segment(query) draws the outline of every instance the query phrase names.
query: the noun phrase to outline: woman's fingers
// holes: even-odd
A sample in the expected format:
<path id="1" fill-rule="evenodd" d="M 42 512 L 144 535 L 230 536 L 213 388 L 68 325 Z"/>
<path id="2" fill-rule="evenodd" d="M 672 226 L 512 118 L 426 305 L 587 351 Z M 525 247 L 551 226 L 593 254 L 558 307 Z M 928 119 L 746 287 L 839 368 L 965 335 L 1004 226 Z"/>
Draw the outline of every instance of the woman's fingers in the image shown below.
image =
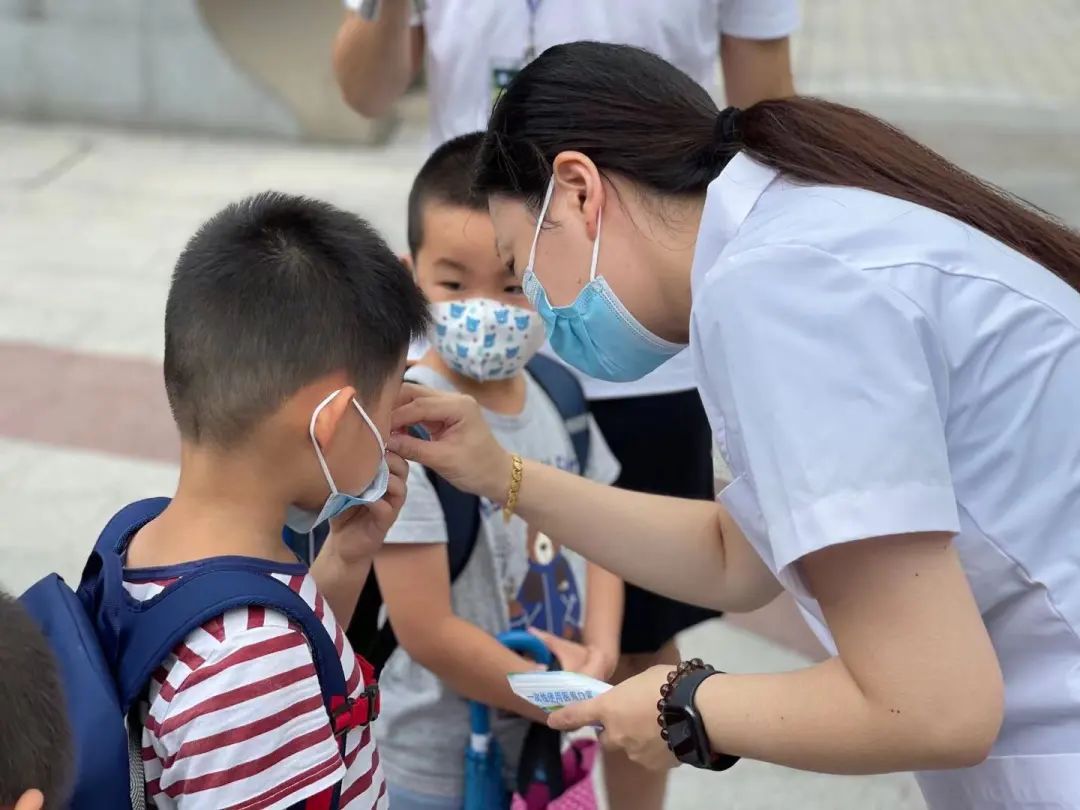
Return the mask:
<path id="1" fill-rule="evenodd" d="M 431 391 L 425 388 L 423 392 L 404 400 L 400 396 L 391 417 L 392 421 L 391 430 L 400 430 L 415 424 L 428 423 L 452 423 L 458 421 L 466 411 L 471 399 L 462 395 Z"/>
<path id="2" fill-rule="evenodd" d="M 404 393 L 391 417 L 391 435 L 387 444 L 389 449 L 405 458 L 434 470 L 460 489 L 490 498 L 496 498 L 506 491 L 509 479 L 510 456 L 499 446 L 474 399 L 465 395 L 436 392 L 417 387 Z M 414 425 L 421 425 L 430 431 L 430 439 L 424 439 L 411 435 L 405 428 Z"/>
<path id="3" fill-rule="evenodd" d="M 408 434 L 392 434 L 386 443 L 389 450 L 407 460 L 416 462 L 427 467 L 433 467 L 433 458 L 437 458 L 439 449 L 436 443 L 418 438 Z"/>
<path id="4" fill-rule="evenodd" d="M 414 401 L 396 408 L 391 415 L 391 429 L 395 432 L 404 431 L 415 425 L 421 425 L 426 427 L 430 425 L 440 425 L 454 421 L 458 418 L 457 414 L 450 410 L 444 401 L 429 398 Z"/>
<path id="5" fill-rule="evenodd" d="M 603 708 L 603 696 L 594 699 L 573 704 L 551 714 L 548 718 L 548 724 L 550 728 L 562 731 L 572 731 L 591 726 L 603 726 L 604 713 Z"/>
<path id="6" fill-rule="evenodd" d="M 436 396 L 441 393 L 429 387 L 414 383 L 408 382 L 404 382 L 400 388 L 396 404 L 399 407 L 415 400 L 427 396 Z"/>

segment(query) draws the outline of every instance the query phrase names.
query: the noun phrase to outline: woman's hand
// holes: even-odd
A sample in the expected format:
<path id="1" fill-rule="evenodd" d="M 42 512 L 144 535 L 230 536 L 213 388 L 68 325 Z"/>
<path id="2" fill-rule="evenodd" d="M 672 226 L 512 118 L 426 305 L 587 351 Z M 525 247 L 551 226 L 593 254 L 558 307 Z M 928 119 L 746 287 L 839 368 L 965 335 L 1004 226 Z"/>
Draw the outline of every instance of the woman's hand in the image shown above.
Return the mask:
<path id="1" fill-rule="evenodd" d="M 659 770 L 670 768 L 678 764 L 660 735 L 657 706 L 661 685 L 665 683 L 672 666 L 655 666 L 638 675 L 623 682 L 608 692 L 592 700 L 571 705 L 550 715 L 549 726 L 555 729 L 566 731 L 592 726 L 602 727 L 599 738 L 604 748 L 623 751 L 631 760 L 648 769 Z"/>
<path id="2" fill-rule="evenodd" d="M 388 444 L 389 449 L 403 457 L 432 469 L 457 488 L 499 503 L 505 496 L 510 482 L 512 466 L 510 456 L 494 437 L 477 403 L 470 397 L 455 393 L 445 393 L 407 382 L 402 387 L 397 406 L 392 415 L 392 432 Z M 404 432 L 413 425 L 422 427 L 430 436 L 430 440 L 419 439 Z"/>
<path id="3" fill-rule="evenodd" d="M 406 483 L 409 470 L 407 462 L 395 452 L 388 452 L 386 458 L 390 474 L 387 490 L 382 499 L 369 505 L 354 507 L 330 522 L 331 531 L 324 550 L 330 552 L 346 565 L 370 562 L 382 546 L 387 532 L 396 519 L 404 503 L 407 490 Z"/>

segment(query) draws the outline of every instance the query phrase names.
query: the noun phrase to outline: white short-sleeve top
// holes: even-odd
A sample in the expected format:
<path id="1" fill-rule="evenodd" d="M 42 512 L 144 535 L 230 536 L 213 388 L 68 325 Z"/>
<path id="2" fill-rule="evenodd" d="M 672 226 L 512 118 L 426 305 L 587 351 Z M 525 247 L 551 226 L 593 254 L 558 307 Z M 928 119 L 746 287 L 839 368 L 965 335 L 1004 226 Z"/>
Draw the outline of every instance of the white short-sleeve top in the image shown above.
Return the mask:
<path id="1" fill-rule="evenodd" d="M 1080 376 L 1080 294 L 1045 267 L 955 219 L 908 202 L 858 189 L 798 184 L 740 153 L 709 188 L 694 260 L 691 346 L 698 383 L 717 441 L 736 479 L 719 497 L 786 589 L 794 594 L 824 642 L 832 644 L 818 607 L 799 578 L 798 559 L 832 544 L 922 530 L 952 532 L 1006 679 L 1006 721 L 990 761 L 969 771 L 919 775 L 933 810 L 1029 807 L 1021 799 L 1080 809 Z"/>

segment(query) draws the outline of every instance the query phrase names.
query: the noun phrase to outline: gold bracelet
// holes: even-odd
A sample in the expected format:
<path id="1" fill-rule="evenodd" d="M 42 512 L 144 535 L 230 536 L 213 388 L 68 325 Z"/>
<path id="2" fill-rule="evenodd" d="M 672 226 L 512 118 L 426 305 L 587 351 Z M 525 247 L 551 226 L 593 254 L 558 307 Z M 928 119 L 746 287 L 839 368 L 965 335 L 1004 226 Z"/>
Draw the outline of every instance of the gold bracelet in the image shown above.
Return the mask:
<path id="1" fill-rule="evenodd" d="M 523 460 L 521 456 L 517 454 L 511 454 L 511 460 L 512 466 L 511 473 L 511 477 L 503 513 L 504 521 L 508 523 L 514 512 L 518 499 L 523 476 Z"/>

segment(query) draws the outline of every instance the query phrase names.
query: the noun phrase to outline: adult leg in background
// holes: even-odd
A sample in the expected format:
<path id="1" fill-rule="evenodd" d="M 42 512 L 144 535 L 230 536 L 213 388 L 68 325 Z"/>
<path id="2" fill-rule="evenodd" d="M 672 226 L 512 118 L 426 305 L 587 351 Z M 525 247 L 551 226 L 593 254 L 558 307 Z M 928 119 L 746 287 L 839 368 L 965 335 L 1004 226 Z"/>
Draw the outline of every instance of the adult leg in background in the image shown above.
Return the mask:
<path id="1" fill-rule="evenodd" d="M 713 474 L 711 429 L 696 390 L 668 394 L 591 402 L 589 406 L 606 440 L 623 467 L 617 486 L 636 491 L 698 499 L 714 499 L 715 489 Z M 656 664 L 676 665 L 680 658 L 674 640 L 675 634 L 720 614 L 682 603 L 627 585 L 622 640 L 622 655 L 614 679 L 616 683 Z M 614 810 L 662 810 L 668 775 L 640 769 L 621 754 L 606 754 L 604 761 L 605 778 L 610 807 Z"/>

